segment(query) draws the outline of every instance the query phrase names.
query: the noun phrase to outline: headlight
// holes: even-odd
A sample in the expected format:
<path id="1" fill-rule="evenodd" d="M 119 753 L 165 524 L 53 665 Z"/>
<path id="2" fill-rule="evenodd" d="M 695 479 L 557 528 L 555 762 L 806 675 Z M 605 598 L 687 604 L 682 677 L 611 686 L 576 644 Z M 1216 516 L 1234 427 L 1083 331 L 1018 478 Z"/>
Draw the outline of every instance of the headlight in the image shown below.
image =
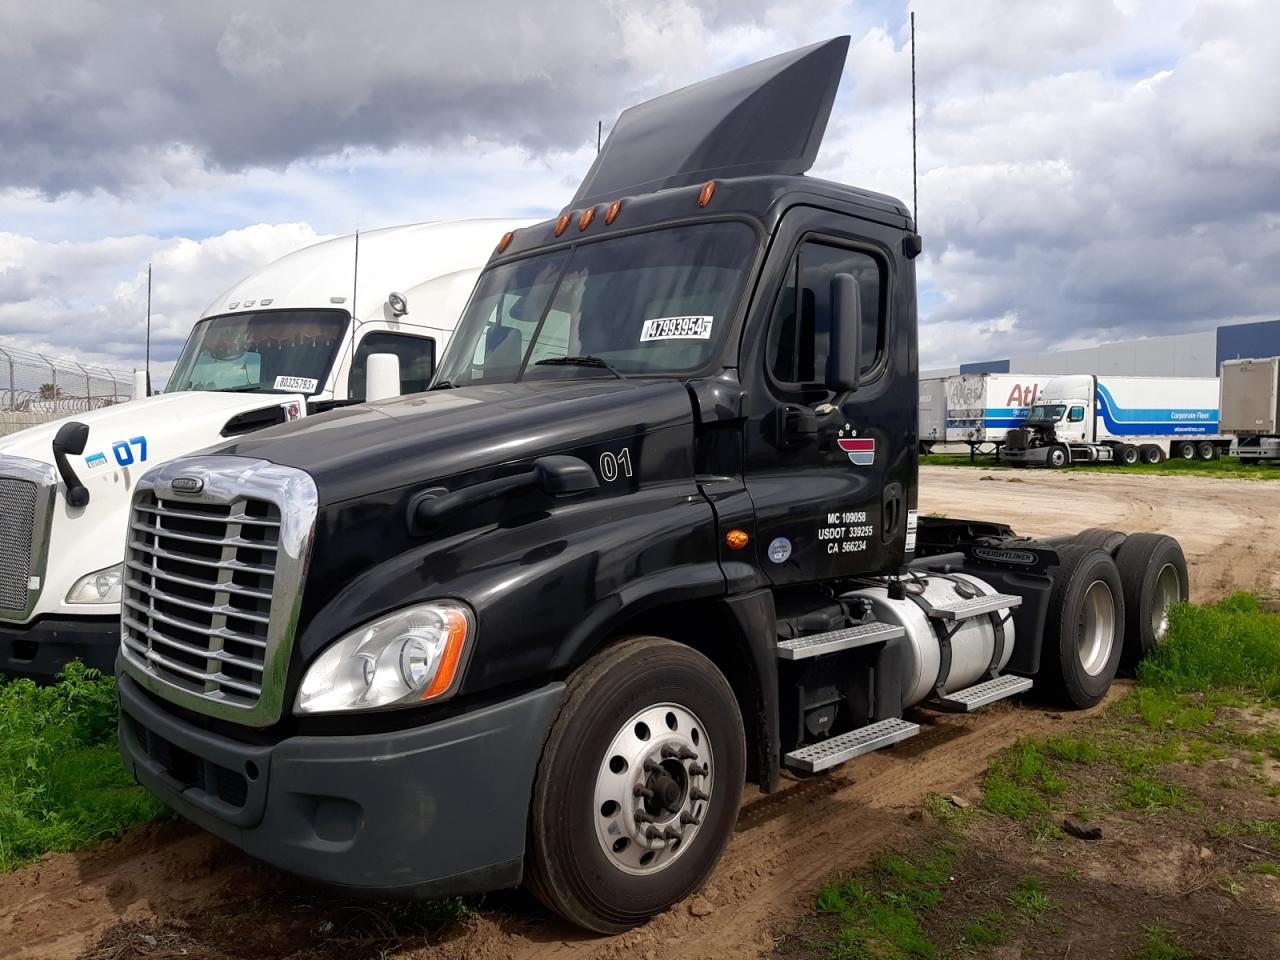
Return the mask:
<path id="1" fill-rule="evenodd" d="M 118 604 L 121 600 L 122 564 L 118 564 L 85 576 L 75 583 L 66 597 L 66 604 Z"/>
<path id="2" fill-rule="evenodd" d="M 439 601 L 409 607 L 374 621 L 336 641 L 304 673 L 294 713 L 310 714 L 398 707 L 442 698 L 455 690 L 468 644 L 474 630 L 474 619 L 468 607 L 453 601 Z"/>

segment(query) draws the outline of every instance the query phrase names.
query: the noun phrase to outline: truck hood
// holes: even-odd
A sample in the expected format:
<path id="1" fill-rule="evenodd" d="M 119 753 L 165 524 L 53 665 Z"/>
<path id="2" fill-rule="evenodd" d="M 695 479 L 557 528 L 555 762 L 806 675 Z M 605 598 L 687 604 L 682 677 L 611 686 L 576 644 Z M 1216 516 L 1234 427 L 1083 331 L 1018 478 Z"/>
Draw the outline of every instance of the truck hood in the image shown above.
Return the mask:
<path id="1" fill-rule="evenodd" d="M 221 448 L 217 452 L 267 460 L 306 471 L 315 480 L 322 505 L 419 483 L 442 480 L 485 467 L 590 445 L 607 439 L 645 434 L 666 427 L 692 424 L 693 408 L 687 387 L 680 381 L 602 379 L 530 382 L 436 390 L 424 394 L 339 409 L 305 421 L 268 428 Z"/>
<path id="2" fill-rule="evenodd" d="M 12 455 L 53 464 L 52 441 L 62 424 L 74 421 L 89 425 L 89 439 L 82 456 L 69 458 L 82 478 L 130 464 L 150 466 L 219 442 L 223 428 L 232 417 L 259 409 L 270 410 L 285 404 L 297 404 L 299 417 L 306 412 L 302 395 L 194 391 L 163 394 L 125 402 L 47 422 L 0 438 L 0 455 Z M 145 459 L 142 444 L 130 444 L 131 439 L 145 438 Z M 118 458 L 112 445 L 125 444 Z"/>

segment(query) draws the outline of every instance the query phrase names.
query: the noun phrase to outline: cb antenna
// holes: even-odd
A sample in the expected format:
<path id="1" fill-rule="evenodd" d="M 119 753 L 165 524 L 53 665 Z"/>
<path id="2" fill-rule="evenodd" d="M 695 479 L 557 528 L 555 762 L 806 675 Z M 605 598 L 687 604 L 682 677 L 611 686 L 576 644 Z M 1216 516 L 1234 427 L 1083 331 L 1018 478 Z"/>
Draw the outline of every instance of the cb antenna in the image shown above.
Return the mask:
<path id="1" fill-rule="evenodd" d="M 145 361 L 146 395 L 151 396 L 150 352 L 151 338 L 151 311 L 152 289 L 152 265 L 149 261 L 148 266 L 145 349 Z"/>
<path id="2" fill-rule="evenodd" d="M 920 225 L 918 211 L 918 197 L 916 111 L 916 67 L 915 44 L 915 13 L 913 9 L 910 14 L 911 77 L 912 109 L 912 165 L 913 187 L 913 216 L 916 232 L 919 233 Z"/>
<path id="3" fill-rule="evenodd" d="M 602 120 L 598 120 L 597 150 L 597 154 L 601 151 L 602 145 Z"/>

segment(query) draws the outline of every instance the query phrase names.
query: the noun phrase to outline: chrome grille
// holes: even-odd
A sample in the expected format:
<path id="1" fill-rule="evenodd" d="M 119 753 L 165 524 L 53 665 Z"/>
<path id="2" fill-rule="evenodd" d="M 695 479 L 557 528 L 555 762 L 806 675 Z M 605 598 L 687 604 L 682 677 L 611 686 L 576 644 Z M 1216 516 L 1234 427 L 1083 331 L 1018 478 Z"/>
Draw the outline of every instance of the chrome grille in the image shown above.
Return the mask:
<path id="1" fill-rule="evenodd" d="M 38 489 L 36 484 L 29 481 L 0 476 L 0 610 L 11 612 L 23 611 L 27 607 L 35 536 Z"/>
<path id="2" fill-rule="evenodd" d="M 126 671 L 154 693 L 193 709 L 251 725 L 268 725 L 278 719 L 282 710 L 287 669 L 316 512 L 316 489 L 303 471 L 242 458 L 209 456 L 172 461 L 145 474 L 136 489 L 130 516 L 124 568 L 121 620 L 121 647 Z"/>
<path id="3" fill-rule="evenodd" d="M 261 695 L 280 522 L 278 507 L 260 499 L 240 498 L 229 504 L 205 504 L 162 499 L 150 490 L 136 498 L 130 525 L 122 604 L 123 642 L 163 680 L 201 694 L 219 693 L 222 698 L 252 706 Z"/>

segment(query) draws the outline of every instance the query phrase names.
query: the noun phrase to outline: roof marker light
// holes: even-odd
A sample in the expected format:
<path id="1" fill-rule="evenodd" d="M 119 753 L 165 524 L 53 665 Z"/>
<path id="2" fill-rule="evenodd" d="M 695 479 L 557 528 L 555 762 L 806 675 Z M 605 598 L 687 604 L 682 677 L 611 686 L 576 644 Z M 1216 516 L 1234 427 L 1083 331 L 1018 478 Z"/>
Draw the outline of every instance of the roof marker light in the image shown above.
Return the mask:
<path id="1" fill-rule="evenodd" d="M 608 225 L 612 224 L 619 214 L 622 204 L 622 199 L 616 199 L 609 204 L 605 218 L 605 224 Z"/>
<path id="2" fill-rule="evenodd" d="M 699 207 L 703 208 L 707 207 L 711 200 L 716 188 L 716 180 L 710 180 L 705 183 L 700 190 L 698 202 Z"/>
<path id="3" fill-rule="evenodd" d="M 583 232 L 590 224 L 593 220 L 597 209 L 593 206 L 584 210 L 579 219 L 578 224 L 578 229 Z"/>
<path id="4" fill-rule="evenodd" d="M 554 233 L 555 237 L 559 237 L 564 233 L 568 226 L 571 218 L 571 213 L 565 212 L 560 217 L 557 222 Z"/>
<path id="5" fill-rule="evenodd" d="M 496 250 L 496 254 L 502 254 L 510 245 L 514 237 L 514 231 L 508 231 L 501 238 Z"/>

